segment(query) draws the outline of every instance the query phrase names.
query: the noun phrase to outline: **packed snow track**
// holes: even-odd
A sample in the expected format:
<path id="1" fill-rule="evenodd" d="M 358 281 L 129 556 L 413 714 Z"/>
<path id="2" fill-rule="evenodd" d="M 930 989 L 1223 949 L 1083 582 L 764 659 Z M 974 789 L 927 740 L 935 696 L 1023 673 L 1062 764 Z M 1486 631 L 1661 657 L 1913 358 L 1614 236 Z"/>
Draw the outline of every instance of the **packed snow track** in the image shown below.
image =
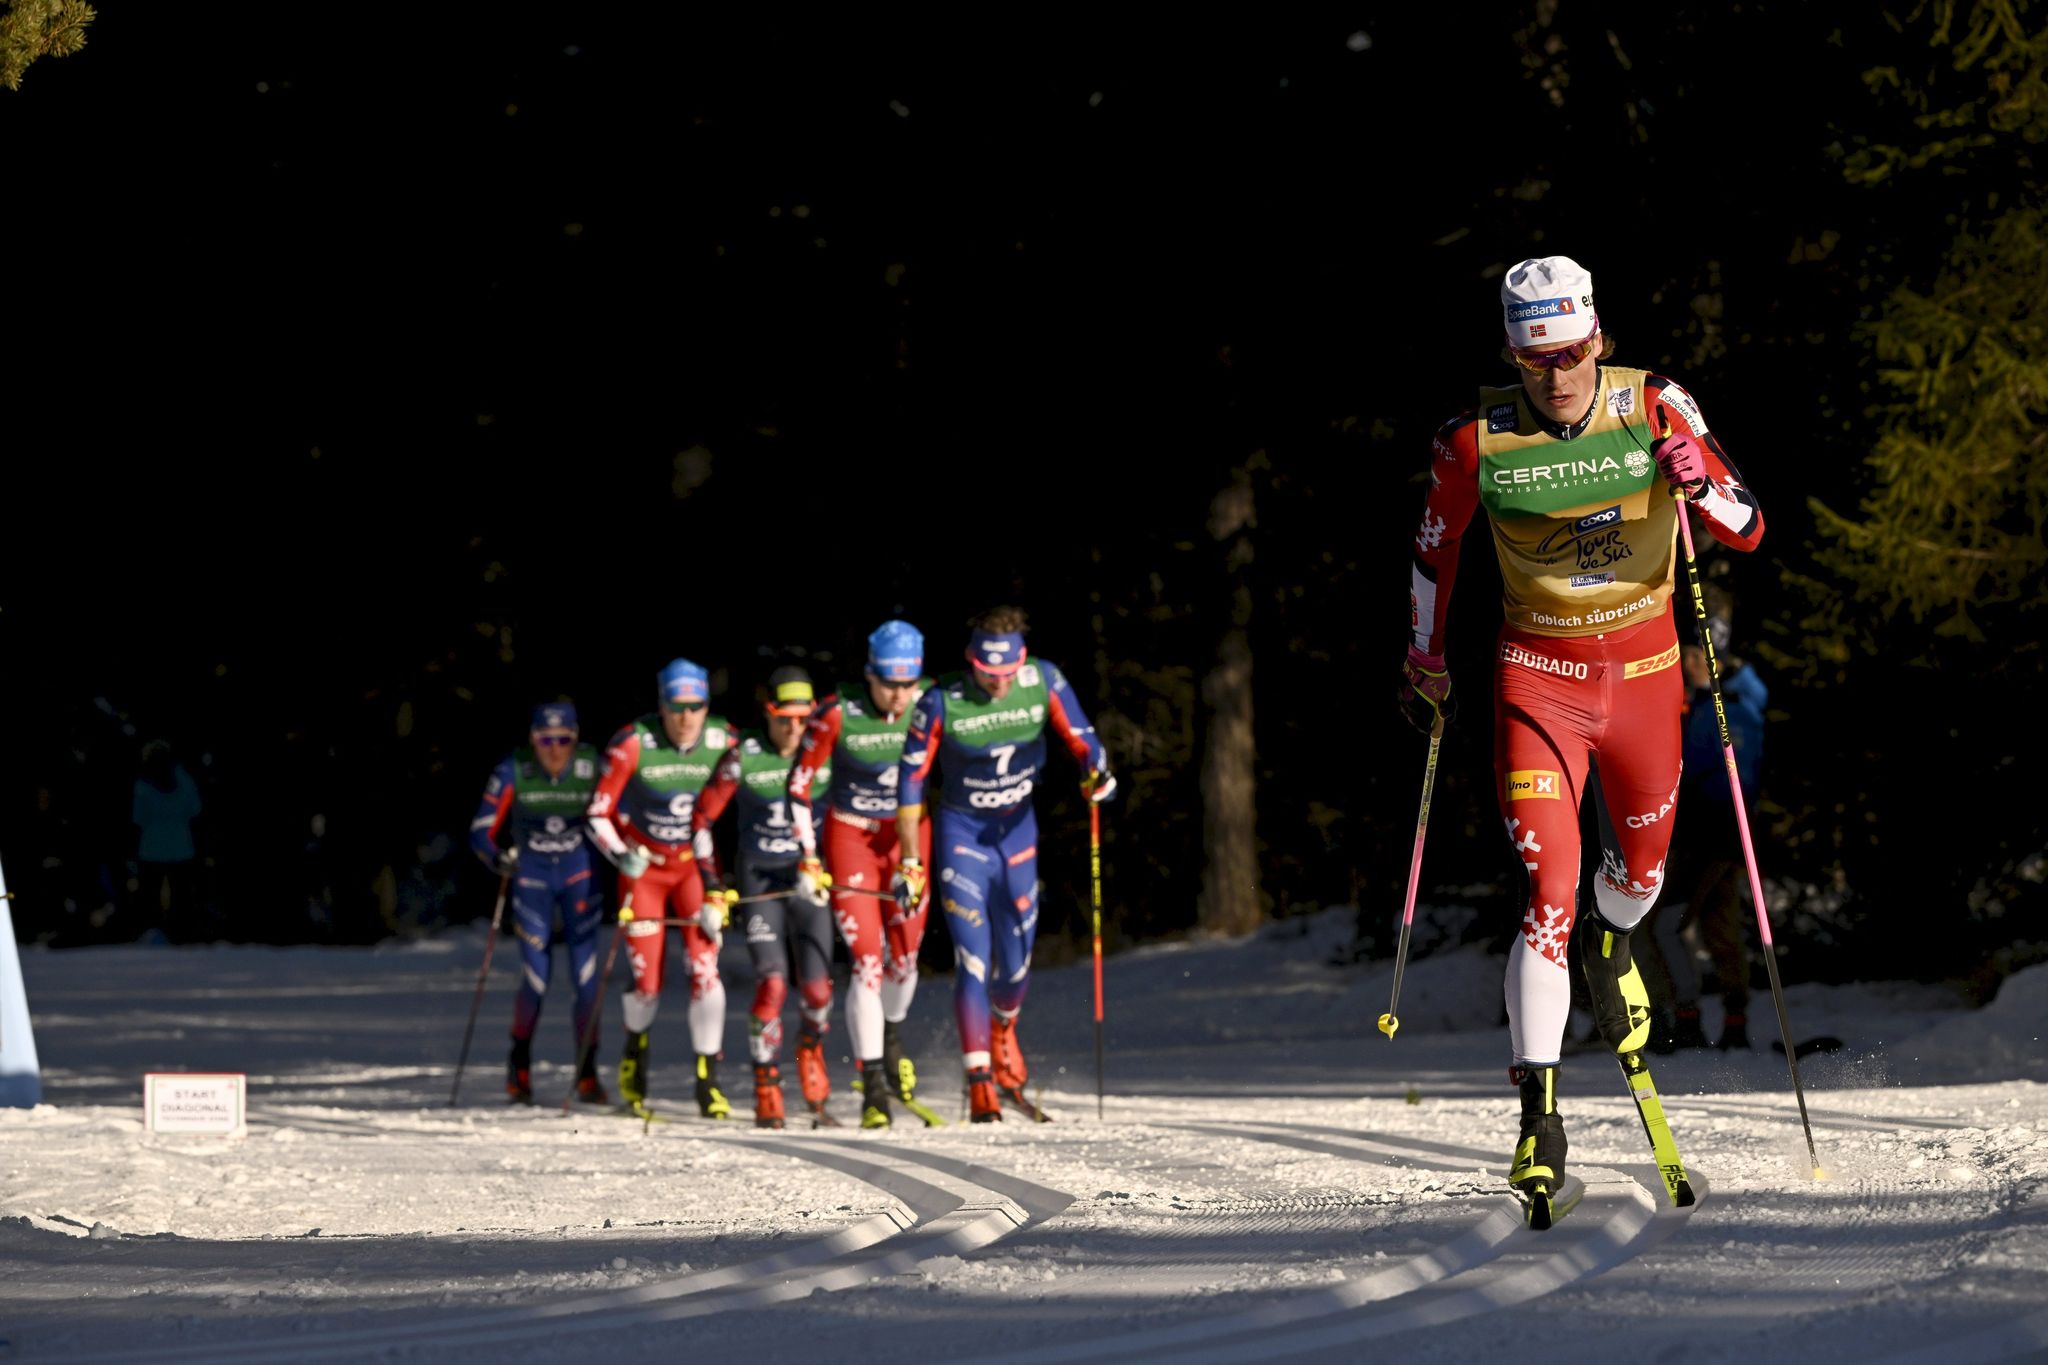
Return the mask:
<path id="1" fill-rule="evenodd" d="M 1813 1181 L 1779 1058 L 1680 1053 L 1654 1063 L 1700 1202 L 1670 1209 L 1617 1070 L 1599 1056 L 1570 1058 L 1561 1093 L 1582 1200 L 1548 1233 L 1525 1229 L 1500 1176 L 1514 1134 L 1515 1092 L 1501 1081 L 1499 1030 L 1445 1027 L 1359 1041 L 1360 1000 L 1383 990 L 1258 941 L 1135 954 L 1115 965 L 1132 1023 L 1111 1032 L 1112 1086 L 1096 1120 L 1086 973 L 1044 972 L 1026 1036 L 1054 1124 L 761 1132 L 739 1123 L 712 1124 L 678 1108 L 671 1123 L 498 1104 L 496 1066 L 473 1064 L 459 1108 L 446 1100 L 475 958 L 469 937 L 445 952 L 101 951 L 27 955 L 48 1104 L 0 1113 L 0 1360 L 435 1360 L 517 1362 L 714 1351 L 766 1362 L 915 1357 L 1047 1361 L 1396 1358 L 1466 1364 L 1513 1346 L 1518 1363 L 1582 1358 L 1588 1341 L 1627 1338 L 1644 1359 L 1985 1362 L 2048 1352 L 2048 1088 L 2032 1078 L 1901 1085 L 1905 1055 L 1853 1050 L 1802 1067 L 1827 1181 Z M 140 1122 L 139 1076 L 157 1068 L 247 1071 L 253 1107 L 248 1136 L 230 1141 L 151 1137 Z M 921 993 L 909 1036 L 939 1111 L 957 1120 L 959 1098 L 933 1084 L 950 1040 L 943 981 Z M 567 1089 L 565 1058 L 543 1054 L 535 1076 L 543 1098 Z M 656 1097 L 684 1086 L 656 1053 Z M 1419 972 L 1415 1026 L 1434 985 Z M 1967 1020 L 1930 1014 L 1935 1032 Z"/>

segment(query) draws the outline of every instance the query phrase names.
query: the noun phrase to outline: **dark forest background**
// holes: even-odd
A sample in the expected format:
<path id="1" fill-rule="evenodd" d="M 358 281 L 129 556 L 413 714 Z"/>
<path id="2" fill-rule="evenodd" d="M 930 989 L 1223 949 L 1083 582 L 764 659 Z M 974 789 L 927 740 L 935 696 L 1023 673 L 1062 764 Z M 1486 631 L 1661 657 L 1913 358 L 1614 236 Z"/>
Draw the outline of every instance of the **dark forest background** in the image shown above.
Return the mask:
<path id="1" fill-rule="evenodd" d="M 0 694 L 15 724 L 0 841 L 25 939 L 131 938 L 128 800 L 142 743 L 163 737 L 201 785 L 209 932 L 260 941 L 358 941 L 487 913 L 493 882 L 462 848 L 481 783 L 541 697 L 573 696 L 593 742 L 648 706 L 654 669 L 680 653 L 713 667 L 726 714 L 750 721 L 752 686 L 791 649 L 831 679 L 855 677 L 865 632 L 892 614 L 918 622 L 943 669 L 977 606 L 1013 599 L 1033 612 L 1032 649 L 1065 668 L 1106 736 L 1125 788 L 1106 825 L 1111 944 L 1190 929 L 1205 905 L 1204 762 L 1221 686 L 1248 662 L 1256 742 L 1256 901 L 1264 915 L 1358 903 L 1368 952 L 1398 916 L 1424 746 L 1395 711 L 1410 557 L 1433 429 L 1500 381 L 1498 277 L 1523 256 L 1563 252 L 1591 267 L 1617 358 L 1685 381 L 1767 511 L 1764 550 L 1707 565 L 1736 601 L 1735 643 L 1773 687 L 1759 847 L 1792 977 L 1996 975 L 2048 954 L 2039 805 L 2044 392 L 2043 7 L 2011 0 L 1896 7 L 1771 3 L 1618 7 L 1505 1 L 1232 20 L 726 24 L 651 10 L 483 7 L 384 24 L 336 7 L 268 6 L 205 22 L 186 7 L 104 5 L 83 52 L 34 64 L 1 102 L 7 569 L 0 592 Z M 1449 735 L 1425 874 L 1510 924 L 1519 894 L 1491 798 L 1487 670 L 1499 604 L 1482 534 L 1467 544 L 1450 634 L 1465 709 Z M 1043 794 L 1048 955 L 1086 930 L 1086 810 L 1062 781 Z"/>

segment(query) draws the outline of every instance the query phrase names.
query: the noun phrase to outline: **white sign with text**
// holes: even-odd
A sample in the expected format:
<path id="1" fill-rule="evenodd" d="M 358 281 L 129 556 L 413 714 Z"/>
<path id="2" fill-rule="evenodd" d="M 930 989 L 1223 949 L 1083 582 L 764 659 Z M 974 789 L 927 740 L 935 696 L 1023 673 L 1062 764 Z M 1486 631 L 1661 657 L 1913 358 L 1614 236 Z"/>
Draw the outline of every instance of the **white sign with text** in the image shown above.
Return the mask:
<path id="1" fill-rule="evenodd" d="M 148 1129 L 150 1133 L 239 1137 L 246 1133 L 246 1076 L 240 1073 L 149 1073 L 145 1075 L 145 1105 Z"/>

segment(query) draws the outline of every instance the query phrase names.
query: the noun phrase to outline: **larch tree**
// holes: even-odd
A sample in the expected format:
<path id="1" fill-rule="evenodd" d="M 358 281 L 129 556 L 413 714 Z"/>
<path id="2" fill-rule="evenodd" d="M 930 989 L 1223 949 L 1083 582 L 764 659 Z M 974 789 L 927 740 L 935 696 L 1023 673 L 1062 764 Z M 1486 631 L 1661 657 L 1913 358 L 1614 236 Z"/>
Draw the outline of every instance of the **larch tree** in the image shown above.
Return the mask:
<path id="1" fill-rule="evenodd" d="M 1907 112 L 1903 129 L 1843 149 L 1849 178 L 1883 191 L 1906 181 L 1925 196 L 1932 176 L 1951 184 L 1953 240 L 1938 267 L 1919 267 L 1923 282 L 1899 284 L 1859 330 L 1870 363 L 1872 392 L 1860 503 L 1852 510 L 1811 499 L 1820 539 L 1817 608 L 1802 624 L 1807 668 L 1840 677 L 1856 657 L 1886 656 L 1919 664 L 2044 671 L 2037 617 L 2048 601 L 2048 458 L 2048 199 L 2041 178 L 2040 151 L 2048 139 L 2048 36 L 2038 0 L 1938 0 L 1895 22 L 1906 35 L 1930 24 L 1928 69 L 1916 75 L 1888 65 L 1865 72 L 1866 84 Z"/>

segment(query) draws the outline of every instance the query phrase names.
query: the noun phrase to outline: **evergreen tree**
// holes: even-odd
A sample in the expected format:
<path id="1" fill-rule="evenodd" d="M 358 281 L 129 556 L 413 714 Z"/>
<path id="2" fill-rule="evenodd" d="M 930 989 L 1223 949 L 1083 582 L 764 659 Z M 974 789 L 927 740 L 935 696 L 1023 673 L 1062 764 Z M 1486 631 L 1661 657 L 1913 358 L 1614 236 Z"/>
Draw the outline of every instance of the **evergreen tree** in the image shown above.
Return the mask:
<path id="1" fill-rule="evenodd" d="M 65 56 L 79 51 L 86 43 L 86 29 L 96 16 L 93 7 L 81 0 L 0 0 L 0 85 L 18 91 L 23 73 L 34 61 L 43 56 Z"/>
<path id="2" fill-rule="evenodd" d="M 1931 22 L 1929 71 L 1914 77 L 1888 65 L 1867 71 L 1865 81 L 1904 114 L 1901 128 L 1843 149 L 1847 177 L 1883 192 L 1927 194 L 1934 173 L 1960 187 L 1948 217 L 1956 236 L 1930 283 L 1899 285 L 1859 332 L 1874 374 L 1865 491 L 1854 513 L 1811 499 L 1820 535 L 1818 610 L 1806 620 L 1805 660 L 1778 653 L 1774 663 L 1842 677 L 1851 658 L 1880 656 L 1917 664 L 2041 672 L 2041 650 L 2009 646 L 2039 637 L 2034 618 L 2048 600 L 2044 523 L 2048 510 L 2048 207 L 2038 157 L 2048 137 L 2048 43 L 2035 0 L 1941 0 L 1913 11 L 1905 27 Z M 1987 652 L 1977 648 L 1991 638 L 2008 646 Z"/>

